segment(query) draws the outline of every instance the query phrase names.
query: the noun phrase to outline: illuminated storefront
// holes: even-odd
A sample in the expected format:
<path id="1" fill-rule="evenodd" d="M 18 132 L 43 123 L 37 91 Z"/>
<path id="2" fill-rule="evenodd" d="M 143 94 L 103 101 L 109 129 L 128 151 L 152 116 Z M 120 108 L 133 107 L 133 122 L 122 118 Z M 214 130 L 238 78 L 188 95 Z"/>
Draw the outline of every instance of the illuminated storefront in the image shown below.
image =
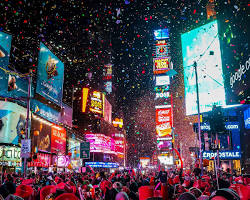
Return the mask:
<path id="1" fill-rule="evenodd" d="M 21 149 L 20 147 L 12 146 L 0 146 L 0 164 L 1 168 L 3 167 L 9 172 L 14 172 L 18 170 L 21 170 L 21 156 L 20 158 Z"/>

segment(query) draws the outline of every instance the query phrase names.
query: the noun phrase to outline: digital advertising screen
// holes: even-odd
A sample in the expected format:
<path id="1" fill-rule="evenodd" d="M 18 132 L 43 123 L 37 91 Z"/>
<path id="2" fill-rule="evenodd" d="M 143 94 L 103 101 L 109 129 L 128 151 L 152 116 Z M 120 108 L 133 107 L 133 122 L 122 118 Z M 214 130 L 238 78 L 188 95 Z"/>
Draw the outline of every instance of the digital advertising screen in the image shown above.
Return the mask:
<path id="1" fill-rule="evenodd" d="M 33 115 L 32 119 L 31 128 L 31 133 L 32 143 L 33 147 L 35 147 L 40 151 L 46 152 L 50 152 L 51 150 L 51 126 L 52 124 L 47 122 L 47 121 Z"/>
<path id="2" fill-rule="evenodd" d="M 63 128 L 59 126 L 53 125 L 51 128 L 51 153 L 58 153 L 63 155 L 64 153 L 65 155 L 66 147 L 66 130 Z"/>
<path id="3" fill-rule="evenodd" d="M 155 82 L 156 87 L 157 86 L 168 85 L 170 84 L 170 77 L 168 76 L 156 76 L 155 79 L 156 84 Z"/>
<path id="4" fill-rule="evenodd" d="M 90 152 L 96 152 L 111 153 L 115 153 L 115 143 L 114 139 L 108 136 L 106 136 L 103 134 L 93 134 L 87 133 L 89 134 L 85 134 L 85 136 L 86 140 L 90 142 Z"/>
<path id="5" fill-rule="evenodd" d="M 26 119 L 27 113 L 26 108 L 23 108 L 23 107 L 11 102 L 0 101 L 0 119 L 2 123 L 2 126 L 0 126 L 0 143 L 7 143 L 14 144 L 16 145 L 21 143 L 22 136 L 26 135 L 25 134 Z"/>
<path id="6" fill-rule="evenodd" d="M 40 49 L 38 61 L 37 74 L 37 80 L 36 93 L 37 93 L 49 100 L 59 105 L 61 105 L 62 101 L 63 90 L 64 74 L 64 65 L 47 47 L 42 43 L 40 43 Z"/>
<path id="7" fill-rule="evenodd" d="M 33 162 L 28 162 L 28 167 L 50 167 L 51 163 L 51 154 L 39 153 L 35 154 L 37 155 L 37 159 L 32 161 Z"/>
<path id="8" fill-rule="evenodd" d="M 170 70 L 170 65 L 169 58 L 167 57 L 163 57 L 161 58 L 154 58 L 153 61 L 153 65 L 154 65 L 153 69 L 153 73 L 156 74 L 163 74 Z"/>
<path id="9" fill-rule="evenodd" d="M 221 38 L 222 58 L 225 83 L 226 95 L 226 102 L 231 105 L 238 104 L 250 104 L 250 65 L 249 42 L 250 35 L 249 22 L 249 10 L 250 9 L 246 9 L 247 5 L 247 1 L 238 1 L 234 0 L 230 2 L 232 3 L 226 5 L 222 2 L 218 2 L 223 10 L 220 15 L 221 19 L 219 25 L 220 35 L 224 35 Z M 239 14 L 235 14 L 235 9 L 242 11 Z M 249 1 L 248 3 L 248 8 L 249 8 Z"/>
<path id="10" fill-rule="evenodd" d="M 111 94 L 109 93 L 112 93 L 112 82 L 110 81 L 105 81 L 104 84 L 104 89 L 107 93 Z"/>
<path id="11" fill-rule="evenodd" d="M 250 129 L 250 107 L 244 111 L 244 121 L 245 127 L 246 129 Z"/>
<path id="12" fill-rule="evenodd" d="M 112 78 L 112 64 L 106 64 L 108 65 L 104 65 L 103 80 L 111 80 Z"/>
<path id="13" fill-rule="evenodd" d="M 158 140 L 157 143 L 157 147 L 159 150 L 164 149 L 172 149 L 172 141 L 164 140 Z"/>
<path id="14" fill-rule="evenodd" d="M 10 54 L 11 46 L 12 37 L 11 35 L 0 31 L 0 67 L 2 67 L 6 69 L 7 66 L 8 68 Z"/>
<path id="15" fill-rule="evenodd" d="M 75 139 L 69 138 L 68 143 L 69 144 L 68 151 L 71 152 L 71 159 L 76 160 L 76 159 L 80 159 L 80 142 Z"/>
<path id="16" fill-rule="evenodd" d="M 154 30 L 154 39 L 157 40 L 168 39 L 169 37 L 169 30 L 167 29 L 157 29 L 159 30 Z"/>
<path id="17" fill-rule="evenodd" d="M 156 131 L 158 136 L 161 137 L 171 137 L 172 127 L 172 115 L 171 106 L 167 107 L 169 108 L 156 108 Z"/>
<path id="18" fill-rule="evenodd" d="M 200 109 L 201 113 L 211 111 L 213 105 L 223 106 L 226 105 L 224 82 L 222 68 L 222 62 L 221 57 L 220 44 L 218 32 L 218 24 L 216 20 L 188 32 L 181 35 L 182 50 L 183 60 L 184 76 L 185 94 L 186 114 L 189 115 L 197 114 L 196 93 L 196 80 L 195 76 L 194 63 L 197 62 L 197 69 L 198 79 L 199 93 Z"/>

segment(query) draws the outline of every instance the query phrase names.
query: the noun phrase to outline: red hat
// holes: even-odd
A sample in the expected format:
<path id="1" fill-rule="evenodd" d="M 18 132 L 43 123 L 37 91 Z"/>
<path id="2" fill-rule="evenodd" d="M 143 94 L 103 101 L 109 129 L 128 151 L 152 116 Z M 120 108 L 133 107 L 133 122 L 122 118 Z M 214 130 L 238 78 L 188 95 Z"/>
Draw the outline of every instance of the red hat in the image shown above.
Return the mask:
<path id="1" fill-rule="evenodd" d="M 31 186 L 27 185 L 20 185 L 16 188 L 16 192 L 15 195 L 23 198 L 26 198 L 31 196 L 33 192 L 33 188 Z"/>

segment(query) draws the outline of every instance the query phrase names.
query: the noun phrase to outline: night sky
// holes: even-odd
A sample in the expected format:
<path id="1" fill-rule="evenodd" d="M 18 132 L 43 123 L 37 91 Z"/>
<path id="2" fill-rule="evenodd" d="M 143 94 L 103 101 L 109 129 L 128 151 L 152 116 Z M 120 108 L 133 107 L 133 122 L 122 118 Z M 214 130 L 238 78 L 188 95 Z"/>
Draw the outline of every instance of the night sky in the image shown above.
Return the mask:
<path id="1" fill-rule="evenodd" d="M 85 85 L 89 83 L 88 74 L 93 73 L 91 83 L 99 89 L 104 64 L 110 63 L 114 64 L 113 87 L 115 98 L 114 113 L 122 111 L 128 136 L 129 146 L 129 156 L 143 156 L 150 155 L 154 149 L 153 139 L 154 129 L 152 65 L 153 30 L 163 28 L 169 28 L 170 34 L 172 60 L 174 64 L 174 68 L 178 73 L 174 80 L 173 90 L 175 95 L 180 101 L 180 111 L 183 112 L 184 106 L 183 101 L 182 64 L 180 34 L 190 30 L 205 23 L 207 19 L 206 12 L 206 0 L 154 0 L 143 1 L 129 0 L 122 1 L 116 0 L 83 0 L 35 0 L 3 0 L 0 4 L 0 31 L 5 31 L 13 36 L 10 60 L 10 67 L 22 73 L 27 73 L 29 69 L 36 70 L 40 40 L 49 47 L 51 51 L 57 55 L 65 65 L 64 95 L 63 100 L 67 103 L 71 103 L 72 85 Z M 240 12 L 239 6 L 243 1 L 225 1 L 225 3 L 235 2 L 235 13 Z M 148 144 L 138 148 L 139 143 Z"/>

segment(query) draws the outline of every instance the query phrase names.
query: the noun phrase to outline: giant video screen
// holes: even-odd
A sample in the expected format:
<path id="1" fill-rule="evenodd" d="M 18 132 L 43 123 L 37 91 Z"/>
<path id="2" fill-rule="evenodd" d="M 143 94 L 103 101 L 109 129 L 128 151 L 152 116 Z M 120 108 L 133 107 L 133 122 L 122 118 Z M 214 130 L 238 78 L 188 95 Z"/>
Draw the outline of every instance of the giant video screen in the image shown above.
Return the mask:
<path id="1" fill-rule="evenodd" d="M 64 65 L 47 47 L 42 43 L 40 43 L 40 49 L 38 63 L 37 76 L 37 80 L 36 93 L 37 93 L 49 100 L 59 105 L 61 105 L 62 101 L 63 90 L 64 74 Z"/>
<path id="2" fill-rule="evenodd" d="M 181 35 L 182 50 L 183 60 L 184 76 L 185 94 L 186 114 L 189 115 L 197 114 L 197 106 L 196 102 L 197 98 L 196 87 L 196 79 L 194 67 L 194 62 L 198 63 L 197 64 L 197 68 L 198 80 L 199 91 L 200 109 L 201 113 L 211 111 L 213 105 L 222 106 L 226 104 L 225 98 L 224 79 L 223 81 L 222 62 L 221 57 L 220 44 L 218 32 L 218 24 L 216 20 L 197 28 L 189 32 L 185 33 Z"/>

